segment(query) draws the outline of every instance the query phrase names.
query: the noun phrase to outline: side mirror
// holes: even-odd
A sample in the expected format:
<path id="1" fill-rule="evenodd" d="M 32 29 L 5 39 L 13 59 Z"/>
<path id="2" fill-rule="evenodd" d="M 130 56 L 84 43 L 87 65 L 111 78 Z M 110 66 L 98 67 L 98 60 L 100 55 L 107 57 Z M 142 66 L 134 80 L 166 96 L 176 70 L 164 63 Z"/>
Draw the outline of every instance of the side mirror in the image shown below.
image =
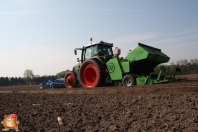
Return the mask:
<path id="1" fill-rule="evenodd" d="M 74 54 L 77 55 L 77 51 L 75 50 L 74 49 Z"/>
<path id="2" fill-rule="evenodd" d="M 77 58 L 77 62 L 79 62 L 79 58 Z"/>

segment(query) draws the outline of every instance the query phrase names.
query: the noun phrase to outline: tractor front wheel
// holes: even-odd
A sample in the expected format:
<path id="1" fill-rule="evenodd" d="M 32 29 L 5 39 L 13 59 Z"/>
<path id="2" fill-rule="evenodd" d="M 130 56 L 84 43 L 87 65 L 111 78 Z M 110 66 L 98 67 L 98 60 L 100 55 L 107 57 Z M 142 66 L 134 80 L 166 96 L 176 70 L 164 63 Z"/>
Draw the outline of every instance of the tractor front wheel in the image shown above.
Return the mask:
<path id="1" fill-rule="evenodd" d="M 133 75 L 129 74 L 128 74 L 124 76 L 122 80 L 122 85 L 125 86 L 132 86 L 136 83 L 134 83 L 134 79 Z"/>
<path id="2" fill-rule="evenodd" d="M 70 71 L 66 73 L 64 79 L 64 83 L 66 88 L 72 88 L 77 86 L 77 80 L 76 73 L 75 73 L 71 71 Z"/>
<path id="3" fill-rule="evenodd" d="M 104 77 L 105 79 L 104 72 L 102 66 L 102 64 L 98 61 L 93 59 L 89 59 L 85 61 L 84 61 L 81 66 L 79 74 L 79 79 L 81 86 L 87 88 L 91 88 L 101 86 L 104 82 Z"/>

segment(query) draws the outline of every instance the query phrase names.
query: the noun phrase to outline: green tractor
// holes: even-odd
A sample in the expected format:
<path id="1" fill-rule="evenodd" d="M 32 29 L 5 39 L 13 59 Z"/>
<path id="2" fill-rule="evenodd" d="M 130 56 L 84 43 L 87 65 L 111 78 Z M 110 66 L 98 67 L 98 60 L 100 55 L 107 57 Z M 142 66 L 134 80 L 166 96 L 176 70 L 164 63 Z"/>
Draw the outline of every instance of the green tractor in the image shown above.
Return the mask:
<path id="1" fill-rule="evenodd" d="M 114 44 L 101 41 L 102 42 L 92 44 L 92 43 L 88 45 L 81 48 L 74 49 L 75 56 L 77 54 L 77 50 L 81 50 L 81 59 L 77 58 L 78 64 L 73 67 L 72 71 L 67 72 L 65 75 L 65 84 L 66 88 L 70 88 L 77 87 L 79 83 L 83 87 L 88 88 L 99 87 L 109 85 L 117 85 L 121 82 L 123 86 L 144 85 L 154 84 L 158 83 L 162 83 L 170 81 L 166 78 L 161 76 L 161 72 L 157 76 L 151 74 L 156 66 L 162 63 L 168 62 L 170 58 L 168 56 L 161 52 L 161 50 L 144 44 L 138 43 L 138 45 L 133 51 L 129 51 L 127 56 L 123 58 L 124 57 L 119 57 L 120 53 L 120 49 L 116 47 L 113 51 L 112 48 Z"/>
<path id="2" fill-rule="evenodd" d="M 81 48 L 76 48 L 74 51 L 75 55 L 77 55 L 77 50 L 81 50 L 81 59 L 77 58 L 78 64 L 74 66 L 72 71 L 66 73 L 65 78 L 65 86 L 68 88 L 76 87 L 79 84 L 84 87 L 91 88 L 93 87 L 104 86 L 106 82 L 106 79 L 108 75 L 107 73 L 108 73 L 106 65 L 107 61 L 108 61 L 113 58 L 113 54 L 112 49 L 113 45 L 112 43 L 108 43 L 101 41 L 101 42 L 93 44 L 90 44 Z"/>

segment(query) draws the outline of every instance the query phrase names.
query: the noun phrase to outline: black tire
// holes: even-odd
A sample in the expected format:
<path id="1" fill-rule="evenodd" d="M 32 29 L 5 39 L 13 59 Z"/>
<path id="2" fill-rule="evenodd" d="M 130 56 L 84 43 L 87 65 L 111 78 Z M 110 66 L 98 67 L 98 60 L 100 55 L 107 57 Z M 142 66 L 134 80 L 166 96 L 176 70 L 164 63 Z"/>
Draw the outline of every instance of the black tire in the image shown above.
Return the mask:
<path id="1" fill-rule="evenodd" d="M 77 87 L 77 78 L 76 73 L 75 73 L 71 71 L 70 71 L 66 73 L 64 79 L 64 83 L 66 88 L 72 88 Z"/>
<path id="2" fill-rule="evenodd" d="M 124 76 L 122 80 L 122 85 L 125 86 L 131 86 L 135 85 L 134 76 L 130 74 L 128 74 Z"/>
<path id="3" fill-rule="evenodd" d="M 105 72 L 103 67 L 105 67 L 98 61 L 93 59 L 89 59 L 85 61 L 84 61 L 81 66 L 80 68 L 79 75 L 79 81 L 82 87 L 89 88 L 98 87 L 103 85 L 104 83 L 105 74 L 103 73 Z"/>

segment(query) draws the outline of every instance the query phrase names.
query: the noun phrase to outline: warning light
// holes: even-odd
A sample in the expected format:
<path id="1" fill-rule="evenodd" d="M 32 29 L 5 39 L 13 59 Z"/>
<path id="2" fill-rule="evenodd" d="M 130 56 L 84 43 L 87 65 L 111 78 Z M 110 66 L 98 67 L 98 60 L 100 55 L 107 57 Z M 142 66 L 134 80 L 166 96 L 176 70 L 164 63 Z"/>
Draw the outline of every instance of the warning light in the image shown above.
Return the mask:
<path id="1" fill-rule="evenodd" d="M 92 36 L 90 39 L 91 43 L 92 46 Z"/>

